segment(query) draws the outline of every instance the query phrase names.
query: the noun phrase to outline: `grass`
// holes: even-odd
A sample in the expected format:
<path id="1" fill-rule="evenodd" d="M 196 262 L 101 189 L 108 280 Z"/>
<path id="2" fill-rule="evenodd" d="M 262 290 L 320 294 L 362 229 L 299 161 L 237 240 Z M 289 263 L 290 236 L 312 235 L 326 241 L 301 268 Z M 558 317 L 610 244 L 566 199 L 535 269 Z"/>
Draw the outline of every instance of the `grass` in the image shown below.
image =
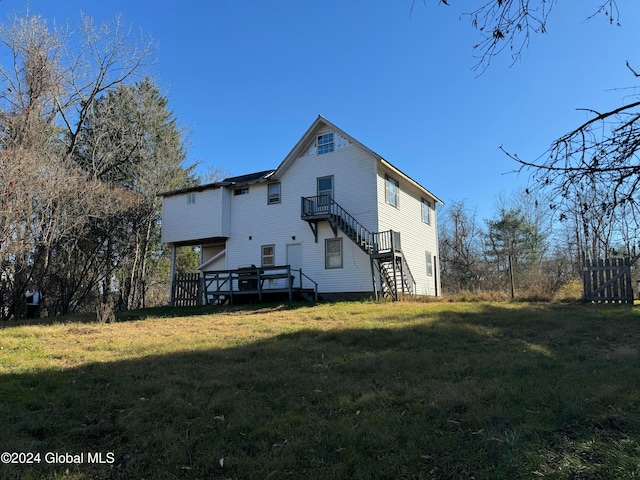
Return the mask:
<path id="1" fill-rule="evenodd" d="M 394 478 L 419 479 L 593 479 L 640 478 L 640 312 L 629 306 L 486 303 L 348 303 L 227 308 L 162 309 L 124 314 L 113 324 L 98 324 L 71 318 L 35 325 L 5 323 L 0 330 L 0 437 L 3 451 L 41 453 L 41 463 L 0 465 L 0 478 L 31 479 L 177 479 L 261 479 L 265 478 L 354 479 Z M 46 463 L 43 456 L 48 452 L 86 454 L 82 463 Z M 86 452 L 113 454 L 113 464 L 87 463 Z"/>

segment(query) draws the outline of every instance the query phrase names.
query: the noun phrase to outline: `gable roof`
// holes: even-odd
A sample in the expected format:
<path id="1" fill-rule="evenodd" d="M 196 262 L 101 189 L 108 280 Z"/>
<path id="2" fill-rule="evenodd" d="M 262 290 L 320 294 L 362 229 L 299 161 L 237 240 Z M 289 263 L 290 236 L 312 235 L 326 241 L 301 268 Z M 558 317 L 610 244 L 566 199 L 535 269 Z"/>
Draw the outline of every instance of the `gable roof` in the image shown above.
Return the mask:
<path id="1" fill-rule="evenodd" d="M 328 127 L 339 134 L 353 144 L 359 147 L 372 156 L 397 175 L 432 198 L 437 202 L 443 205 L 445 203 L 424 187 L 368 147 L 329 121 L 320 114 L 273 173 L 269 178 L 280 178 L 303 153 L 308 146 L 315 138 L 318 132 Z"/>
<path id="2" fill-rule="evenodd" d="M 256 183 L 260 183 L 280 178 L 303 153 L 310 143 L 315 140 L 317 133 L 322 130 L 328 128 L 332 130 L 369 154 L 399 177 L 423 192 L 437 202 L 443 205 L 443 201 L 417 182 L 365 145 L 326 119 L 321 115 L 319 115 L 285 158 L 275 170 L 268 170 L 227 178 L 221 181 L 167 192 L 159 193 L 158 196 L 168 196 L 223 187 L 247 185 Z"/>

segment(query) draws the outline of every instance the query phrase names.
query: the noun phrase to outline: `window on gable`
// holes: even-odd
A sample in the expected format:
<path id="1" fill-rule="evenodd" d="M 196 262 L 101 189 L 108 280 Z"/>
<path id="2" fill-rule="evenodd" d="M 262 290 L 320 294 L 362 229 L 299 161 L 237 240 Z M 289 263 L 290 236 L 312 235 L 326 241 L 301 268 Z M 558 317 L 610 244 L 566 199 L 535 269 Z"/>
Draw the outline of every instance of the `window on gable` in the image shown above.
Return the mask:
<path id="1" fill-rule="evenodd" d="M 430 225 L 431 223 L 430 218 L 431 220 L 431 202 L 423 198 L 422 201 L 422 221 L 425 223 Z"/>
<path id="2" fill-rule="evenodd" d="M 338 268 L 343 268 L 343 261 L 342 238 L 331 238 L 329 239 L 325 239 L 325 269 Z"/>
<path id="3" fill-rule="evenodd" d="M 275 245 L 263 245 L 261 248 L 261 264 L 264 268 L 264 266 L 275 266 Z"/>
<path id="4" fill-rule="evenodd" d="M 334 133 L 327 133 L 318 136 L 317 142 L 318 152 L 319 155 L 329 153 L 334 151 Z"/>
<path id="5" fill-rule="evenodd" d="M 277 204 L 281 203 L 281 184 L 279 183 L 268 184 L 268 203 L 269 205 L 273 204 Z"/>
<path id="6" fill-rule="evenodd" d="M 190 193 L 188 194 L 187 195 L 187 204 L 195 204 L 196 202 L 196 194 L 194 193 Z"/>
<path id="7" fill-rule="evenodd" d="M 249 187 L 243 187 L 239 188 L 236 188 L 234 191 L 234 196 L 242 195 L 250 193 L 249 192 Z"/>
<path id="8" fill-rule="evenodd" d="M 397 208 L 398 207 L 399 187 L 399 182 L 388 176 L 385 176 L 385 200 L 388 204 L 393 206 Z"/>

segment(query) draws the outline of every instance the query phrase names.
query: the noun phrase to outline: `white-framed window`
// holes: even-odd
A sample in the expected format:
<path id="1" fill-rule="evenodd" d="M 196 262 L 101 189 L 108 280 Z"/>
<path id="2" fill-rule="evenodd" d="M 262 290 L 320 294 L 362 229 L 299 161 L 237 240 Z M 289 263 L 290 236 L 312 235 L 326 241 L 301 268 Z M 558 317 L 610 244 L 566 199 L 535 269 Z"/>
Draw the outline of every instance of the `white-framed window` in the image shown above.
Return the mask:
<path id="1" fill-rule="evenodd" d="M 187 204 L 195 204 L 196 202 L 196 194 L 194 193 L 190 193 L 188 194 L 187 195 Z"/>
<path id="2" fill-rule="evenodd" d="M 399 198 L 399 185 L 398 181 L 386 175 L 385 178 L 385 199 L 388 204 L 398 208 Z"/>
<path id="3" fill-rule="evenodd" d="M 261 266 L 275 266 L 275 245 L 261 245 Z"/>
<path id="4" fill-rule="evenodd" d="M 328 133 L 317 136 L 317 146 L 319 155 L 329 153 L 334 151 L 334 133 Z"/>
<path id="5" fill-rule="evenodd" d="M 425 252 L 426 258 L 426 273 L 429 277 L 433 276 L 433 258 L 431 254 L 431 252 L 427 251 Z"/>
<path id="6" fill-rule="evenodd" d="M 325 269 L 339 268 L 343 268 L 343 259 L 342 238 L 332 238 L 328 239 L 325 239 Z"/>
<path id="7" fill-rule="evenodd" d="M 422 221 L 427 224 L 431 225 L 431 202 L 423 198 L 422 199 Z"/>
<path id="8" fill-rule="evenodd" d="M 268 185 L 268 203 L 269 205 L 273 204 L 277 204 L 281 203 L 281 183 L 273 183 Z"/>
<path id="9" fill-rule="evenodd" d="M 241 187 L 239 188 L 234 189 L 234 196 L 249 194 L 249 187 Z"/>

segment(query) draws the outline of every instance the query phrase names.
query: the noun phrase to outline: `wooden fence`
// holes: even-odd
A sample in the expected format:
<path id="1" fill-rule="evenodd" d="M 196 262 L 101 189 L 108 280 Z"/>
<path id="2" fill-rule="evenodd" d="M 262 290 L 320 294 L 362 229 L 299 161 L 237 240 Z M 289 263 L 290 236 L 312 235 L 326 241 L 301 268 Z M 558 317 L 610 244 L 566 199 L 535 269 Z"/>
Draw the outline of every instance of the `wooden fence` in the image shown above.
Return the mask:
<path id="1" fill-rule="evenodd" d="M 199 273 L 177 273 L 174 278 L 172 287 L 171 298 L 172 305 L 177 306 L 196 306 L 202 304 L 202 281 Z"/>
<path id="2" fill-rule="evenodd" d="M 618 258 L 612 259 L 603 259 L 587 261 L 583 269 L 584 287 L 584 296 L 586 301 L 614 303 L 633 303 L 633 293 L 631 277 L 631 260 L 627 258 L 624 259 Z"/>

